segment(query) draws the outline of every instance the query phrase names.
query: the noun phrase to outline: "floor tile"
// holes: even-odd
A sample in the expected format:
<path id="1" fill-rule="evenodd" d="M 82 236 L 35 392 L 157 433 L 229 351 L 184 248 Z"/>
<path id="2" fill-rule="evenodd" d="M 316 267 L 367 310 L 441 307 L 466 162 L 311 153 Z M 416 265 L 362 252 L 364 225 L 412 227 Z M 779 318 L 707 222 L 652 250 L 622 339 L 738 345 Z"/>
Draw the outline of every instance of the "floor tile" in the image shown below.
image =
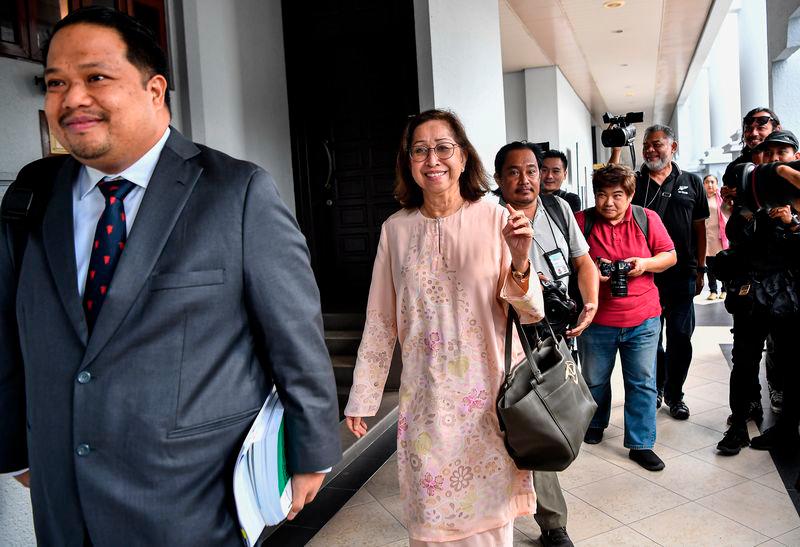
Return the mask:
<path id="1" fill-rule="evenodd" d="M 769 538 L 715 512 L 694 503 L 689 503 L 666 511 L 634 523 L 629 526 L 661 545 L 672 545 L 704 547 L 709 546 L 735 546 L 748 547 L 757 545 Z"/>
<path id="2" fill-rule="evenodd" d="M 739 454 L 734 456 L 722 456 L 716 450 L 715 446 L 710 446 L 691 452 L 691 456 L 707 462 L 721 468 L 751 479 L 755 478 L 776 470 L 773 462 L 769 453 L 765 451 L 759 451 L 748 448 L 743 448 Z"/>
<path id="3" fill-rule="evenodd" d="M 358 490 L 343 507 L 344 508 L 360 505 L 376 501 L 376 500 L 365 488 L 361 488 L 363 489 Z"/>
<path id="4" fill-rule="evenodd" d="M 800 545 L 800 527 L 774 539 L 783 545 L 796 547 L 796 546 Z"/>
<path id="5" fill-rule="evenodd" d="M 684 383 L 684 390 L 688 390 L 705 385 L 714 381 L 700 376 L 689 375 Z"/>
<path id="6" fill-rule="evenodd" d="M 684 394 L 684 401 L 690 410 L 690 413 L 701 413 L 727 404 L 727 402 L 723 403 L 712 402 L 689 393 Z M 668 408 L 665 404 L 661 410 L 668 412 Z"/>
<path id="7" fill-rule="evenodd" d="M 720 355 L 719 359 L 711 362 L 692 363 L 689 370 L 689 375 L 715 381 L 722 383 L 728 383 L 730 379 L 730 370 L 722 355 Z"/>
<path id="8" fill-rule="evenodd" d="M 713 381 L 690 389 L 684 388 L 686 394 L 703 399 L 721 406 L 729 405 L 729 393 L 730 389 L 729 385 L 719 382 Z"/>
<path id="9" fill-rule="evenodd" d="M 581 487 L 572 490 L 571 493 L 575 496 L 619 521 L 626 524 L 645 518 L 670 508 L 687 502 L 688 500 L 670 491 L 631 473 L 624 473 Z"/>
<path id="10" fill-rule="evenodd" d="M 365 485 L 368 492 L 377 499 L 393 496 L 399 493 L 399 488 L 397 462 L 396 458 L 391 458 L 375 473 Z"/>
<path id="11" fill-rule="evenodd" d="M 376 502 L 366 504 L 340 510 L 312 539 L 307 545 L 314 547 L 340 546 L 345 547 L 356 546 L 371 547 L 399 541 L 407 537 L 406 531 L 389 512 Z"/>
<path id="12" fill-rule="evenodd" d="M 542 547 L 540 542 L 529 537 L 520 531 L 516 529 L 514 531 L 513 542 L 512 547 L 529 547 L 533 546 Z"/>
<path id="13" fill-rule="evenodd" d="M 624 429 L 613 424 L 609 424 L 609 426 L 605 429 L 604 433 L 604 437 L 609 438 L 613 438 L 624 434 Z"/>
<path id="14" fill-rule="evenodd" d="M 405 515 L 403 506 L 401 500 L 399 493 L 398 495 L 380 499 L 379 502 L 396 520 L 402 524 L 405 524 Z"/>
<path id="15" fill-rule="evenodd" d="M 770 539 L 758 545 L 758 547 L 786 547 L 781 543 L 773 539 Z"/>
<path id="16" fill-rule="evenodd" d="M 676 450 L 686 453 L 708 446 L 717 444 L 721 438 L 719 432 L 696 424 L 688 421 L 683 422 L 676 420 L 671 421 L 659 424 L 657 431 L 657 441 L 661 444 L 668 446 Z"/>
<path id="17" fill-rule="evenodd" d="M 582 450 L 576 460 L 564 471 L 559 474 L 559 481 L 563 489 L 569 490 L 573 488 L 585 485 L 624 472 L 624 469 L 605 460 L 591 453 L 586 450 Z"/>
<path id="18" fill-rule="evenodd" d="M 566 492 L 564 494 L 568 510 L 568 516 L 567 531 L 573 542 L 588 538 L 622 526 L 621 523 L 585 502 Z M 518 517 L 515 522 L 515 527 L 529 537 L 537 539 L 542 535 L 540 528 L 533 515 L 528 515 L 523 517 Z"/>
<path id="19" fill-rule="evenodd" d="M 712 429 L 720 433 L 724 433 L 727 429 L 727 418 L 730 414 L 730 410 L 726 405 L 715 409 L 700 413 L 691 414 L 688 420 L 693 423 Z M 719 438 L 720 440 L 722 438 L 721 434 Z"/>
<path id="20" fill-rule="evenodd" d="M 744 477 L 735 474 L 687 455 L 683 455 L 667 461 L 664 471 L 656 472 L 651 472 L 641 468 L 631 471 L 635 474 L 693 501 L 749 480 Z"/>
<path id="21" fill-rule="evenodd" d="M 700 499 L 698 503 L 757 531 L 770 537 L 782 535 L 800 526 L 800 518 L 788 495 L 779 493 L 768 487 L 753 481 L 749 481 Z"/>
<path id="22" fill-rule="evenodd" d="M 782 493 L 786 493 L 786 487 L 782 479 L 777 471 L 775 471 L 756 478 L 752 480 L 769 487 L 777 491 Z"/>
<path id="23" fill-rule="evenodd" d="M 576 543 L 576 546 L 583 547 L 606 547 L 610 546 L 619 547 L 641 547 L 658 546 L 658 544 L 650 540 L 629 527 L 622 527 Z"/>

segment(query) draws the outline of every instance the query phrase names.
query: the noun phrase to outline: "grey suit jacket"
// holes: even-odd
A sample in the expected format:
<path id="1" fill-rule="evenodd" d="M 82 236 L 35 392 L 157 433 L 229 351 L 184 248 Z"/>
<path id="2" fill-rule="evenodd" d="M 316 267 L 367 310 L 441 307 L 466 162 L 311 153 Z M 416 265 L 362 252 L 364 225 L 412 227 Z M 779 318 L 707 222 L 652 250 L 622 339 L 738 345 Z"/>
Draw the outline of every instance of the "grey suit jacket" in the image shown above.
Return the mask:
<path id="1" fill-rule="evenodd" d="M 14 418 L 15 409 L 26 408 L 27 428 L 17 421 L 0 428 L 0 473 L 28 463 L 31 469 L 31 492 L 37 537 L 41 545 L 82 546 L 86 530 L 95 545 L 240 545 L 232 492 L 232 468 L 243 437 L 274 382 L 286 409 L 287 458 L 291 473 L 316 471 L 333 465 L 340 459 L 335 384 L 323 336 L 318 290 L 310 268 L 306 243 L 288 209 L 280 199 L 270 176 L 258 167 L 189 141 L 173 129 L 147 190 L 95 327 L 89 337 L 76 285 L 71 187 L 80 165 L 70 157 L 57 173 L 52 196 L 41 224 L 31 232 L 16 289 L 5 232 L 0 245 L 0 414 Z M 25 462 L 26 428 L 28 456 Z"/>

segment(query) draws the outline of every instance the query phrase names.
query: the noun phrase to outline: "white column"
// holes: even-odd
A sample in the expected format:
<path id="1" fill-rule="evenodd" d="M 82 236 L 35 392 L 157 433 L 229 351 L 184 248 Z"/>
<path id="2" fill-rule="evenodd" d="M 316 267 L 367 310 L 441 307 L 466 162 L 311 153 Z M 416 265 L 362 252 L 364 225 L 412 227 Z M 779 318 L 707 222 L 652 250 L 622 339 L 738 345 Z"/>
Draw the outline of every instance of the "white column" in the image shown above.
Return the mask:
<path id="1" fill-rule="evenodd" d="M 552 149 L 560 149 L 559 136 L 559 118 L 558 113 L 559 109 L 557 83 L 557 67 L 552 66 L 525 69 L 525 87 L 527 139 L 532 142 L 549 142 Z"/>
<path id="2" fill-rule="evenodd" d="M 738 20 L 739 38 L 739 60 L 741 107 L 740 111 L 742 118 L 746 112 L 753 108 L 769 105 L 769 67 L 767 33 L 766 0 L 746 0 L 741 3 Z"/>
<path id="3" fill-rule="evenodd" d="M 727 15 L 718 34 L 709 56 L 708 66 L 708 75 L 711 147 L 720 148 L 729 142 L 732 134 L 736 132 L 741 120 L 740 111 L 741 103 L 739 89 L 740 82 L 739 65 L 739 29 L 738 22 L 740 18 L 735 11 Z"/>
<path id="4" fill-rule="evenodd" d="M 470 139 L 488 170 L 497 151 L 506 141 L 505 115 L 499 15 L 498 3 L 484 0 L 414 0 L 420 103 L 422 109 L 434 107 L 454 110 L 464 124 Z"/>
<path id="5" fill-rule="evenodd" d="M 689 157 L 682 156 L 682 167 L 691 170 L 696 170 L 700 159 L 704 157 L 705 152 L 710 148 L 711 141 L 710 134 L 709 85 L 708 70 L 704 67 L 698 74 L 695 85 L 688 102 L 691 126 L 691 148 Z"/>

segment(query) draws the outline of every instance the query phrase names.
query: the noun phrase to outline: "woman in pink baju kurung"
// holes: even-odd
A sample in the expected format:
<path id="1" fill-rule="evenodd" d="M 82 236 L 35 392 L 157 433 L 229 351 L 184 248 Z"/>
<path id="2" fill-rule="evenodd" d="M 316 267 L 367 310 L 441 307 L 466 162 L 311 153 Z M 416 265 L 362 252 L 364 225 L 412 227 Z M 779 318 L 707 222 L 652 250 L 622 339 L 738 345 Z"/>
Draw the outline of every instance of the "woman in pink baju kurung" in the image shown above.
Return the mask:
<path id="1" fill-rule="evenodd" d="M 518 470 L 506 452 L 494 405 L 504 374 L 504 343 L 508 302 L 516 308 L 526 323 L 540 320 L 544 311 L 539 284 L 533 281 L 525 291 L 512 276 L 512 254 L 502 232 L 509 222 L 509 212 L 493 203 L 463 200 L 443 216 L 428 218 L 425 207 L 401 209 L 384 223 L 374 267 L 365 327 L 345 416 L 350 418 L 374 415 L 378 409 L 396 340 L 401 344 L 403 364 L 400 392 L 398 434 L 398 466 L 401 497 L 412 545 L 446 542 L 462 545 L 510 545 L 514 517 L 532 513 L 536 504 L 530 472 Z"/>

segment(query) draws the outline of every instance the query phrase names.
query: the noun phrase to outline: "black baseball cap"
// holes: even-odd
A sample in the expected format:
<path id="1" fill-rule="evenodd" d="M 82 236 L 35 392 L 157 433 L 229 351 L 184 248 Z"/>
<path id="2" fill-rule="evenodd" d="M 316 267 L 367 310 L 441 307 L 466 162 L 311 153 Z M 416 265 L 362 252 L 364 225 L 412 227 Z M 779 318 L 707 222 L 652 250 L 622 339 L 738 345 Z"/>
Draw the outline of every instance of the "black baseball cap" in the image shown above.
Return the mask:
<path id="1" fill-rule="evenodd" d="M 800 149 L 800 145 L 796 136 L 791 131 L 785 130 L 776 130 L 766 137 L 762 143 L 755 148 L 757 150 L 765 150 L 768 146 L 772 144 L 787 145 L 791 146 L 796 153 Z"/>

